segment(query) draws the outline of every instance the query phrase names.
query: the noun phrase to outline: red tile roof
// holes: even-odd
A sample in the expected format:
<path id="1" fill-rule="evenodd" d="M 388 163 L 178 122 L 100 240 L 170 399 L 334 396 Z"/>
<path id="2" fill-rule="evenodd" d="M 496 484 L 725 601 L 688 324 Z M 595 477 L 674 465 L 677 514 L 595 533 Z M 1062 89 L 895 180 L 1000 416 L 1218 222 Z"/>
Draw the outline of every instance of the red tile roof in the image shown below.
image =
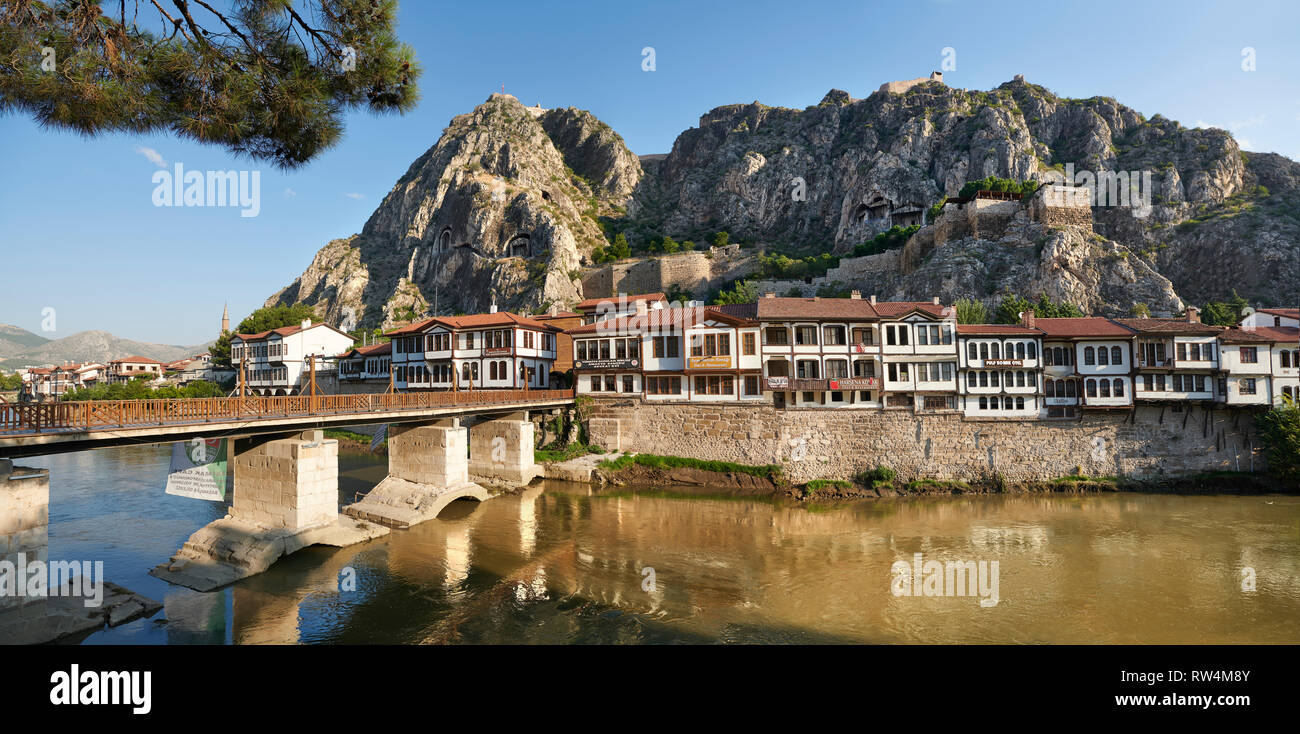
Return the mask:
<path id="1" fill-rule="evenodd" d="M 1237 343 L 1254 344 L 1271 343 L 1296 344 L 1300 338 L 1300 330 L 1296 327 L 1257 327 L 1245 329 L 1236 327 L 1225 330 L 1219 337 L 1224 343 Z"/>
<path id="2" fill-rule="evenodd" d="M 1201 336 L 1211 336 L 1220 332 L 1224 327 L 1205 324 L 1198 322 L 1190 322 L 1185 319 L 1161 318 L 1121 318 L 1113 320 L 1139 333 L 1154 334 L 1171 334 Z"/>
<path id="3" fill-rule="evenodd" d="M 454 330 L 504 326 L 520 326 L 544 331 L 559 332 L 564 329 L 531 318 L 508 312 L 501 311 L 494 313 L 475 314 L 462 316 L 444 316 L 432 317 L 385 333 L 385 336 L 402 336 L 422 332 L 436 323 Z"/>
<path id="4" fill-rule="evenodd" d="M 756 306 L 756 318 L 763 320 L 831 320 L 846 321 L 850 320 L 873 321 L 878 318 L 878 313 L 869 301 L 861 298 L 818 298 L 769 297 L 765 296 L 757 299 Z"/>
<path id="5" fill-rule="evenodd" d="M 1012 335 L 1041 336 L 1043 332 L 1039 329 L 1026 327 L 1022 325 L 1006 324 L 958 324 L 957 330 L 959 335 Z"/>
<path id="6" fill-rule="evenodd" d="M 113 360 L 110 364 L 128 363 L 161 364 L 161 362 L 146 357 L 138 356 L 132 356 Z"/>
<path id="7" fill-rule="evenodd" d="M 927 315 L 937 318 L 943 318 L 951 313 L 955 318 L 955 311 L 949 311 L 951 307 L 933 303 L 933 301 L 910 302 L 904 301 L 895 302 L 879 301 L 872 306 L 882 319 L 894 319 L 903 317 L 914 311 L 919 311 Z"/>
<path id="8" fill-rule="evenodd" d="M 233 338 L 238 338 L 244 341 L 249 341 L 262 339 L 274 334 L 285 337 L 305 330 L 301 324 L 289 326 L 281 327 L 253 334 L 247 334 L 239 333 L 235 334 Z M 330 329 L 345 336 L 349 336 L 346 333 L 335 327 L 324 323 L 314 323 L 309 326 L 305 329 L 312 329 L 322 327 Z"/>
<path id="9" fill-rule="evenodd" d="M 603 298 L 592 298 L 581 301 L 575 308 L 580 311 L 588 311 L 595 310 L 602 303 L 620 303 L 620 296 L 614 296 Z M 667 301 L 666 293 L 661 292 L 643 294 L 623 295 L 621 297 L 628 304 L 643 300 L 650 301 Z"/>
<path id="10" fill-rule="evenodd" d="M 1256 312 L 1296 319 L 1300 319 L 1300 308 L 1259 308 Z"/>
<path id="11" fill-rule="evenodd" d="M 350 349 L 338 355 L 337 358 L 348 358 L 354 356 L 359 356 L 364 357 L 388 354 L 391 354 L 392 345 L 391 341 L 380 344 L 374 344 Z"/>
<path id="12" fill-rule="evenodd" d="M 1134 336 L 1134 331 L 1109 319 L 1100 317 L 1083 317 L 1079 318 L 1035 318 L 1035 326 L 1049 337 L 1062 338 L 1130 338 Z"/>

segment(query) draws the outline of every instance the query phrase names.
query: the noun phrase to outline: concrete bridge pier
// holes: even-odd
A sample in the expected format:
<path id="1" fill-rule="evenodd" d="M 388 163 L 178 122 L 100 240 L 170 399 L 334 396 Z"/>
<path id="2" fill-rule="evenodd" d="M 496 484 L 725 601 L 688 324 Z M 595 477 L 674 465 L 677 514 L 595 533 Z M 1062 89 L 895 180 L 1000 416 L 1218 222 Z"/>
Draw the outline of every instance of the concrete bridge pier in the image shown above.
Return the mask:
<path id="1" fill-rule="evenodd" d="M 543 474 L 542 468 L 536 464 L 534 458 L 535 427 L 524 410 L 498 418 L 481 422 L 470 428 L 469 473 L 475 480 L 487 484 L 514 486 L 524 486 Z"/>
<path id="2" fill-rule="evenodd" d="M 311 430 L 289 436 L 277 435 L 235 439 L 230 466 L 234 476 L 233 499 L 229 514 L 194 533 L 171 559 L 149 573 L 170 582 L 205 592 L 266 570 L 281 557 L 313 544 L 346 546 L 388 533 L 387 529 L 338 514 L 337 462 L 338 442 L 324 437 L 321 430 Z"/>
<path id="3" fill-rule="evenodd" d="M 458 499 L 466 498 L 483 501 L 491 497 L 483 487 L 471 481 L 468 474 L 467 431 L 455 417 L 428 424 L 390 425 L 388 435 L 389 474 L 360 501 L 343 509 L 350 516 L 379 523 L 390 527 L 405 528 L 434 518 L 449 504 Z"/>
<path id="4" fill-rule="evenodd" d="M 12 461 L 0 459 L 0 563 L 7 564 L 0 569 L 0 632 L 21 621 L 42 618 L 47 614 L 45 597 L 20 592 L 18 575 L 27 576 L 26 569 L 35 562 L 47 563 L 48 554 L 49 480 L 48 470 L 13 466 Z M 27 578 L 23 578 L 22 591 L 26 590 Z"/>

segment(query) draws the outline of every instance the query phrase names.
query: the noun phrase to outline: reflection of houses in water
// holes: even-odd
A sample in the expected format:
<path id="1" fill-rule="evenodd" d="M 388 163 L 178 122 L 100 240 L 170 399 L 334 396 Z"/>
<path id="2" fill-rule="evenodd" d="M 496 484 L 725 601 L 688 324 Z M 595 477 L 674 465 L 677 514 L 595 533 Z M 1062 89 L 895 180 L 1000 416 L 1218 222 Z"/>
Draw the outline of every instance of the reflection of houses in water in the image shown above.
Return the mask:
<path id="1" fill-rule="evenodd" d="M 970 528 L 970 537 L 972 545 L 987 549 L 1010 547 L 1041 549 L 1048 545 L 1049 536 L 1046 528 L 1041 526 L 1019 527 L 996 527 L 975 525 Z"/>

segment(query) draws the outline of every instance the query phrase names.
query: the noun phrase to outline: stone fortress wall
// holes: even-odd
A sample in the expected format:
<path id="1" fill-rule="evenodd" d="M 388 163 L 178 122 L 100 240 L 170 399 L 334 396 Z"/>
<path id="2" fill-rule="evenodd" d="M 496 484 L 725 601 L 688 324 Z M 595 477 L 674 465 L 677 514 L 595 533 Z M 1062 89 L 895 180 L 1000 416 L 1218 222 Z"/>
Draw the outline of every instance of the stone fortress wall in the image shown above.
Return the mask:
<path id="1" fill-rule="evenodd" d="M 760 465 L 781 464 L 792 481 L 801 482 L 819 478 L 848 478 L 880 464 L 896 470 L 901 479 L 982 479 L 997 473 L 1009 481 L 1044 481 L 1070 475 L 1147 477 L 1176 476 L 1218 470 L 1256 471 L 1265 468 L 1249 415 L 1228 411 L 1207 411 L 1198 407 L 1187 413 L 1162 413 L 1159 408 L 1139 407 L 1135 413 L 1097 413 L 1066 421 L 971 420 L 957 414 L 917 414 L 904 410 L 777 409 L 771 406 L 642 403 L 637 400 L 595 400 L 588 427 L 592 441 L 611 449 Z"/>
<path id="2" fill-rule="evenodd" d="M 667 293 L 678 289 L 702 298 L 712 289 L 751 272 L 754 258 L 742 254 L 739 245 L 734 244 L 723 247 L 710 247 L 706 250 L 695 250 L 607 265 L 587 273 L 582 280 L 584 298 L 613 298 L 620 293 Z"/>
<path id="3" fill-rule="evenodd" d="M 1022 216 L 1050 227 L 1078 227 L 1092 233 L 1092 217 L 1089 192 L 1084 188 L 1049 184 L 1042 186 L 1026 204 L 1017 199 L 973 199 L 960 205 L 949 203 L 933 223 L 923 227 L 900 249 L 869 256 L 842 258 L 838 265 L 823 275 L 804 279 L 754 280 L 758 294 L 770 292 L 783 296 L 797 291 L 801 297 L 813 297 L 823 288 L 879 293 L 887 292 L 898 275 L 913 272 L 931 251 L 953 240 L 969 237 L 994 240 L 1002 237 L 1012 220 Z M 687 252 L 607 265 L 586 274 L 582 282 L 585 298 L 615 297 L 618 293 L 643 293 L 684 291 L 700 298 L 726 283 L 751 274 L 755 266 L 754 258 L 742 255 L 737 245 Z"/>

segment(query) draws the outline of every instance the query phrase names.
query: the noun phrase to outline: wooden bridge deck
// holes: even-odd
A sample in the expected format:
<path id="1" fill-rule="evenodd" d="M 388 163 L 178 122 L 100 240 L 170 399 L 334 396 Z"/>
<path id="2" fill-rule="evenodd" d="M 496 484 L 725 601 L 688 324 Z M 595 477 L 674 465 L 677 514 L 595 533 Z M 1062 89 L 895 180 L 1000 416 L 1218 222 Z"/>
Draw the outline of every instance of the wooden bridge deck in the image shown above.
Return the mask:
<path id="1" fill-rule="evenodd" d="M 174 441 L 196 436 L 241 435 L 333 425 L 410 421 L 447 415 L 557 407 L 574 400 L 573 389 L 557 390 L 485 390 L 341 395 L 87 401 L 22 404 L 0 403 L 0 457 L 28 456 L 120 444 Z"/>

